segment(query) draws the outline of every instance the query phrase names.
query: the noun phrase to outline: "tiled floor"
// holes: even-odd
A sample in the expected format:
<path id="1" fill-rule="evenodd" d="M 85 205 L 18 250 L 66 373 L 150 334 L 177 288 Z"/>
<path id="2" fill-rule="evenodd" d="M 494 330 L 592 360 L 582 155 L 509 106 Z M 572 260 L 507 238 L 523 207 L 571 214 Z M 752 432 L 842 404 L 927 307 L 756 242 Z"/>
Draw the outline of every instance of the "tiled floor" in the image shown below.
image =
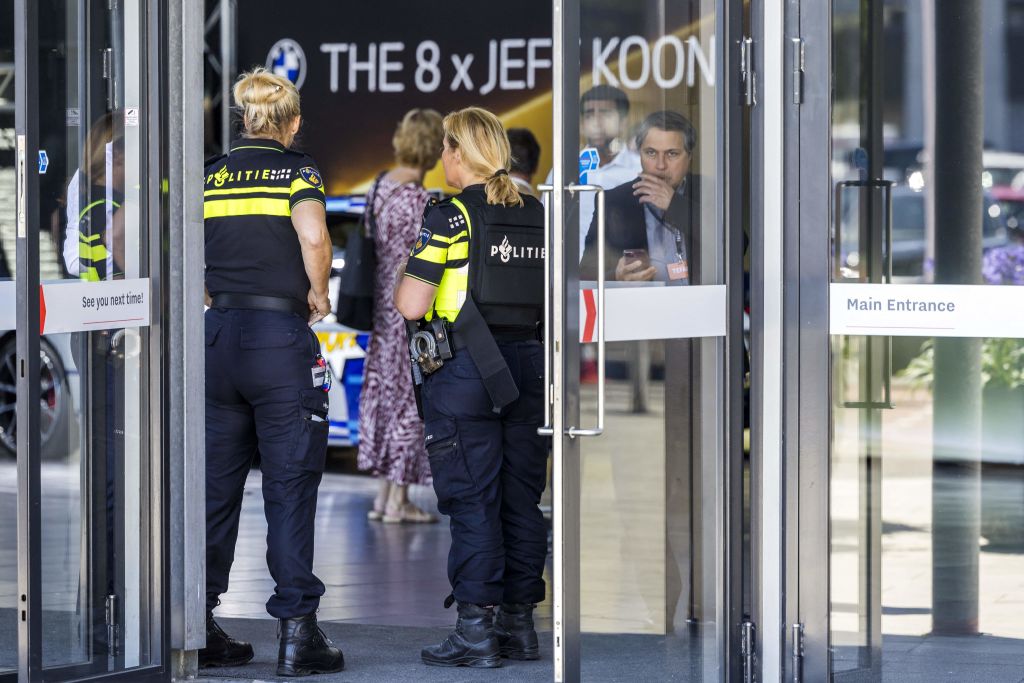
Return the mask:
<path id="1" fill-rule="evenodd" d="M 454 610 L 444 610 L 442 603 L 450 591 L 446 571 L 446 559 L 451 539 L 445 517 L 438 524 L 392 525 L 368 521 L 366 515 L 375 494 L 375 480 L 361 476 L 326 474 L 321 486 L 317 514 L 315 572 L 326 585 L 319 616 L 320 620 L 412 626 L 447 626 L 454 622 Z M 250 475 L 243 501 L 242 520 L 229 589 L 216 613 L 228 617 L 269 618 L 263 605 L 273 590 L 273 583 L 266 568 L 265 523 L 260 490 L 261 474 L 254 470 Z M 413 487 L 411 497 L 418 505 L 436 512 L 436 501 L 431 488 Z M 542 625 L 547 625 L 551 611 L 544 605 L 538 612 Z"/>

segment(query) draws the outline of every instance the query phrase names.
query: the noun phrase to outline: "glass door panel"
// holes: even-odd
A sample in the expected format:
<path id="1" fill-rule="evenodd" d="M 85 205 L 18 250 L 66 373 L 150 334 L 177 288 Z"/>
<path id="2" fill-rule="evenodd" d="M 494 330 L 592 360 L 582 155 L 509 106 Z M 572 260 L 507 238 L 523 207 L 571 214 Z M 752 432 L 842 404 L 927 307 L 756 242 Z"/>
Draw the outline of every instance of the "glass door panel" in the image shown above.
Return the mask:
<path id="1" fill-rule="evenodd" d="M 148 184 L 145 147 L 146 51 L 149 5 L 144 0 L 92 1 L 42 0 L 31 11 L 38 12 L 37 33 L 26 40 L 37 61 L 33 95 L 38 148 L 28 150 L 29 172 L 39 174 L 26 201 L 35 205 L 39 221 L 27 227 L 27 238 L 38 243 L 40 370 L 39 452 L 32 452 L 40 483 L 38 540 L 23 539 L 32 553 L 39 553 L 41 575 L 30 582 L 39 593 L 41 632 L 38 657 L 47 680 L 71 680 L 160 664 L 160 571 L 151 564 L 162 518 L 151 494 L 149 397 L 150 247 L 147 206 L 139 200 Z"/>
<path id="2" fill-rule="evenodd" d="M 719 9 L 727 6 L 739 22 L 742 5 L 709 0 L 618 2 L 579 1 L 580 67 L 565 69 L 565 78 L 579 78 L 567 91 L 579 94 L 562 105 L 580 139 L 565 140 L 566 158 L 578 151 L 580 164 L 564 171 L 566 203 L 573 207 L 562 222 L 556 204 L 556 239 L 561 235 L 568 296 L 566 336 L 574 348 L 565 354 L 564 387 L 578 395 L 579 415 L 565 414 L 565 453 L 579 452 L 579 509 L 561 508 L 579 532 L 579 572 L 564 581 L 578 581 L 582 678 L 637 676 L 653 680 L 726 680 L 727 593 L 737 587 L 726 581 L 726 544 L 733 520 L 726 518 L 727 474 L 743 438 L 728 431 L 729 396 L 739 399 L 737 375 L 726 369 L 727 342 L 741 344 L 741 308 L 730 309 L 726 284 L 742 286 L 741 274 L 726 267 L 730 257 L 743 252 L 742 234 L 726 225 L 724 143 L 727 94 L 720 84 L 727 38 L 720 34 Z M 586 431 L 597 424 L 604 428 L 598 436 Z"/>
<path id="3" fill-rule="evenodd" d="M 16 430 L 16 339 L 14 331 L 16 292 L 14 277 L 16 270 L 16 209 L 14 54 L 14 6 L 6 2 L 0 9 L 0 472 L 0 517 L 4 522 L 0 527 L 0 640 L 0 672 L 16 671 L 17 667 L 17 607 L 18 585 L 17 545 L 17 484 L 14 435 Z"/>
<path id="4" fill-rule="evenodd" d="M 920 676 L 922 680 L 1005 681 L 1019 677 L 1024 635 L 1019 615 L 1024 599 L 1024 332 L 1015 322 L 1024 303 L 1024 278 L 1024 233 L 1018 223 L 1024 200 L 1024 140 L 1014 124 L 1024 92 L 1013 75 L 1024 8 L 1019 2 L 961 3 L 833 0 L 832 229 L 831 344 L 832 348 L 830 616 L 831 666 L 833 680 L 896 681 Z"/>

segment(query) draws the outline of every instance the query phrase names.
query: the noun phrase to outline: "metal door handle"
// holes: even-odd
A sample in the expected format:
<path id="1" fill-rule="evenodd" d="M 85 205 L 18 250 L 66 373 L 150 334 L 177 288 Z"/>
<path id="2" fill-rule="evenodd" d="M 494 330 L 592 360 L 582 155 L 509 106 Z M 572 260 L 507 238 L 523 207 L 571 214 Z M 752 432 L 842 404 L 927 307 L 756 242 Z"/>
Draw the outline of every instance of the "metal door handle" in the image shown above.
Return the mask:
<path id="1" fill-rule="evenodd" d="M 892 215 L 893 182 L 886 180 L 850 180 L 837 183 L 835 188 L 834 214 L 834 266 L 833 281 L 841 280 L 843 204 L 844 191 L 848 188 L 855 188 L 860 193 L 880 193 L 882 206 L 880 238 L 880 245 L 864 245 L 863 233 L 858 240 L 858 252 L 861 256 L 858 266 L 861 282 L 870 282 L 880 280 L 884 284 L 891 284 L 893 276 Z M 844 407 L 855 408 L 892 409 L 892 337 L 888 336 L 877 345 L 871 337 L 865 345 L 862 362 L 871 363 L 877 358 L 881 364 L 880 372 L 882 380 L 881 397 L 876 401 L 874 384 L 869 379 L 862 388 L 859 401 L 844 402 Z M 878 259 L 883 263 L 879 277 L 873 275 Z M 871 221 L 873 217 L 868 215 L 867 221 Z"/>
<path id="2" fill-rule="evenodd" d="M 882 279 L 884 283 L 891 284 L 893 267 L 892 232 L 892 200 L 893 182 L 885 180 L 849 180 L 836 183 L 834 203 L 834 228 L 833 277 L 834 281 L 841 280 L 843 233 L 842 227 L 843 219 L 844 191 L 848 188 L 855 188 L 862 192 L 881 192 L 883 205 L 881 240 L 882 251 L 880 257 L 883 261 Z M 858 267 L 861 273 L 861 281 L 871 282 L 871 267 L 877 254 L 874 250 L 865 254 L 863 245 L 858 239 L 858 252 L 861 257 Z"/>
<path id="3" fill-rule="evenodd" d="M 570 438 L 581 437 L 597 437 L 604 433 L 606 376 L 605 369 L 606 352 L 605 329 L 605 291 L 606 287 L 605 260 L 605 215 L 604 188 L 598 185 L 586 184 L 576 184 L 565 187 L 569 192 L 594 192 L 596 209 L 598 233 L 597 238 L 598 249 L 597 308 L 598 354 L 598 407 L 597 424 L 593 429 L 570 427 L 565 431 Z"/>
<path id="4" fill-rule="evenodd" d="M 543 418 L 543 424 L 538 430 L 538 435 L 545 436 L 553 436 L 554 432 L 551 422 L 552 417 L 553 389 L 551 382 L 551 355 L 552 351 L 550 342 L 551 328 L 553 321 L 551 317 L 551 270 L 553 262 L 550 257 L 553 251 L 551 239 L 550 214 L 552 207 L 552 201 L 544 205 L 544 243 L 545 253 L 544 276 L 544 293 L 545 291 L 543 327 L 544 361 L 544 388 L 545 394 Z M 552 185 L 538 185 L 542 197 L 550 196 L 554 189 Z"/>
<path id="5" fill-rule="evenodd" d="M 26 154 L 27 140 L 26 135 L 21 134 L 17 136 L 16 147 L 16 204 L 17 238 L 26 238 L 26 186 L 27 182 L 26 169 Z"/>

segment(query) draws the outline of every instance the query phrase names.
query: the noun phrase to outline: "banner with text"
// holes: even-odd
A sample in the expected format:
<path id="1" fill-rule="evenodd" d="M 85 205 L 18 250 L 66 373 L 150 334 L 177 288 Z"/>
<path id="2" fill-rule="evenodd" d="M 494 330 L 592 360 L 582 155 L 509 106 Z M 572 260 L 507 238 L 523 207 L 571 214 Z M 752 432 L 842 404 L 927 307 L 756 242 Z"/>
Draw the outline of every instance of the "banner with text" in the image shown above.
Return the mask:
<path id="1" fill-rule="evenodd" d="M 42 284 L 40 294 L 40 334 L 47 334 L 143 327 L 150 325 L 150 281 L 147 277 L 139 279 L 87 282 L 76 280 L 54 281 Z M 0 332 L 16 328 L 15 282 L 0 282 Z"/>

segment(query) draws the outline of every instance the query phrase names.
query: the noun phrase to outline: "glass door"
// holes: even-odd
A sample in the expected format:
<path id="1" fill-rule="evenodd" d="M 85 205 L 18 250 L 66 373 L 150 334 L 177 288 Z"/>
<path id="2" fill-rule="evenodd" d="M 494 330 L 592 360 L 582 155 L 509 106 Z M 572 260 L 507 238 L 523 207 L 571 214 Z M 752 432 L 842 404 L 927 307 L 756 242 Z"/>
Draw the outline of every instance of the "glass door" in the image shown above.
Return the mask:
<path id="1" fill-rule="evenodd" d="M 13 349 L 0 363 L 15 363 L 17 396 L 16 424 L 0 432 L 7 458 L 16 459 L 18 490 L 18 668 L 20 680 L 72 680 L 130 671 L 132 680 L 147 680 L 162 662 L 163 572 L 153 559 L 161 556 L 163 521 L 159 469 L 151 445 L 160 433 L 160 407 L 151 390 L 159 376 L 159 355 L 151 355 L 151 313 L 156 296 L 150 278 L 153 249 L 159 250 L 159 213 L 150 210 L 150 98 L 146 73 L 157 73 L 146 45 L 155 5 L 141 0 L 35 0 L 14 3 L 16 209 L 13 233 L 3 221 L 2 245 L 16 244 L 16 315 L 4 307 L 3 330 L 17 329 Z"/>
<path id="2" fill-rule="evenodd" d="M 743 5 L 712 0 L 654 0 L 650 2 L 555 1 L 554 6 L 554 167 L 544 194 L 552 217 L 549 255 L 551 303 L 547 337 L 551 399 L 547 432 L 554 436 L 553 488 L 555 508 L 553 621 L 556 681 L 596 678 L 719 681 L 738 674 L 739 654 L 736 638 L 742 613 L 740 521 L 742 517 L 743 425 L 742 257 L 745 243 L 736 202 L 743 184 L 732 149 L 739 149 L 739 107 L 726 72 L 734 57 Z"/>
<path id="3" fill-rule="evenodd" d="M 809 545 L 801 550 L 800 609 L 811 643 L 803 671 L 808 680 L 866 681 L 929 680 L 1006 681 L 1019 677 L 1024 638 L 1020 615 L 1024 590 L 1024 328 L 1019 312 L 1024 303 L 1024 141 L 1017 125 L 1024 96 L 1016 70 L 1024 10 L 1021 2 L 928 2 L 832 0 L 825 9 L 803 2 L 805 41 L 831 44 L 831 65 L 808 82 L 810 100 L 818 87 L 833 94 L 827 125 L 828 160 L 822 148 L 801 150 L 801 194 L 816 198 L 800 209 L 800 231 L 828 269 L 801 272 L 801 293 L 828 290 L 827 308 L 809 316 L 819 343 L 831 350 L 820 378 L 801 384 L 800 404 L 828 405 L 828 412 L 799 408 L 828 424 L 801 444 L 800 459 L 827 475 L 827 499 L 804 494 L 808 483 L 800 483 L 801 506 L 828 521 L 827 528 L 810 521 Z M 818 129 L 808 121 L 811 133 L 800 145 L 813 144 Z M 813 58 L 825 62 L 827 49 Z"/>

